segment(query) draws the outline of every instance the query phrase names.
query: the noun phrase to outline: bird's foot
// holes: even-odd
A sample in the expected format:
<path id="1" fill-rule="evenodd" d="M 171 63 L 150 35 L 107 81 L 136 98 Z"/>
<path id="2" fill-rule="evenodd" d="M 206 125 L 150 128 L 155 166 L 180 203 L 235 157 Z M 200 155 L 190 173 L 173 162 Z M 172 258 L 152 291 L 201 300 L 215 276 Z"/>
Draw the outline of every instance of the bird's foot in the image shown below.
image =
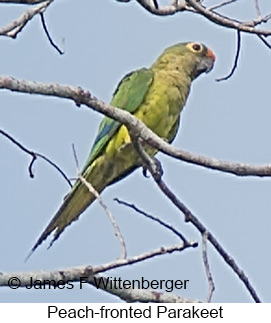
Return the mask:
<path id="1" fill-rule="evenodd" d="M 153 157 L 152 159 L 151 157 L 150 168 L 151 166 L 151 171 L 153 175 L 156 180 L 160 180 L 163 174 L 162 164 L 161 163 L 157 158 Z M 148 168 L 143 166 L 143 168 L 142 172 L 144 177 L 149 178 L 148 173 L 147 175 Z"/>
<path id="2" fill-rule="evenodd" d="M 152 166 L 153 170 L 153 174 L 156 180 L 160 180 L 162 178 L 163 172 L 162 164 L 161 163 L 157 158 L 153 157 L 152 160 L 153 160 L 153 164 Z"/>

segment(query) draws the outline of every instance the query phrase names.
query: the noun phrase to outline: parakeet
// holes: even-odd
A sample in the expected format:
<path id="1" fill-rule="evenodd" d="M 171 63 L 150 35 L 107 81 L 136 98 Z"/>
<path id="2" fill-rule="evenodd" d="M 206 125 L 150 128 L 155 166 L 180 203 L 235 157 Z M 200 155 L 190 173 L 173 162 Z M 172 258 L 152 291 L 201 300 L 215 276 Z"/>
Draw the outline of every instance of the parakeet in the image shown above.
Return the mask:
<path id="1" fill-rule="evenodd" d="M 204 45 L 196 42 L 180 43 L 167 48 L 149 68 L 142 68 L 126 75 L 120 82 L 113 95 L 111 105 L 129 112 L 142 121 L 154 132 L 171 143 L 178 130 L 181 112 L 187 99 L 192 81 L 204 72 L 208 72 L 212 69 L 215 59 L 213 52 Z M 138 153 L 134 148 L 126 127 L 113 119 L 104 117 L 100 125 L 99 130 L 86 163 L 81 173 L 84 178 L 100 193 L 108 186 L 123 178 L 140 166 L 142 162 Z M 54 235 L 50 247 L 67 226 L 77 219 L 80 215 L 95 199 L 86 186 L 78 179 L 47 227 L 41 235 L 32 249 L 31 254 L 54 230 Z M 151 157 L 158 151 L 149 147 L 146 151 Z"/>

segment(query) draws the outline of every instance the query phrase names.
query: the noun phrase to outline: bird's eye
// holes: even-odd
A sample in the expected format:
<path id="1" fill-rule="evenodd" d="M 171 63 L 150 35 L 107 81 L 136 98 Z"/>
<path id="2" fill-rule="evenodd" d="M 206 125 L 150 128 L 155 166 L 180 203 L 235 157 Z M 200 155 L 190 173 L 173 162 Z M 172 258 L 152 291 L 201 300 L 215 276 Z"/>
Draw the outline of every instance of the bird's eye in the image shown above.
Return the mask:
<path id="1" fill-rule="evenodd" d="M 192 45 L 192 49 L 197 52 L 201 50 L 202 48 L 201 44 L 195 43 Z"/>

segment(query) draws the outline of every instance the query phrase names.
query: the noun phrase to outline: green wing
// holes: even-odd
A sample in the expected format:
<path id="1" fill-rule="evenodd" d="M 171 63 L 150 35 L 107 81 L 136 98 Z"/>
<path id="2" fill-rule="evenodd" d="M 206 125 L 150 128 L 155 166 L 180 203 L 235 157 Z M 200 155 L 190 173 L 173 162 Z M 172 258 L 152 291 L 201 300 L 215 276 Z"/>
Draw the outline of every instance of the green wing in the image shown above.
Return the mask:
<path id="1" fill-rule="evenodd" d="M 144 68 L 128 74 L 121 80 L 114 93 L 112 98 L 111 105 L 127 111 L 131 113 L 135 112 L 142 102 L 153 80 L 153 72 L 148 69 Z M 117 121 L 106 116 L 102 121 L 99 127 L 99 131 L 97 136 L 92 147 L 90 154 L 86 163 L 83 171 L 101 154 L 104 148 L 119 128 L 121 124 Z"/>

